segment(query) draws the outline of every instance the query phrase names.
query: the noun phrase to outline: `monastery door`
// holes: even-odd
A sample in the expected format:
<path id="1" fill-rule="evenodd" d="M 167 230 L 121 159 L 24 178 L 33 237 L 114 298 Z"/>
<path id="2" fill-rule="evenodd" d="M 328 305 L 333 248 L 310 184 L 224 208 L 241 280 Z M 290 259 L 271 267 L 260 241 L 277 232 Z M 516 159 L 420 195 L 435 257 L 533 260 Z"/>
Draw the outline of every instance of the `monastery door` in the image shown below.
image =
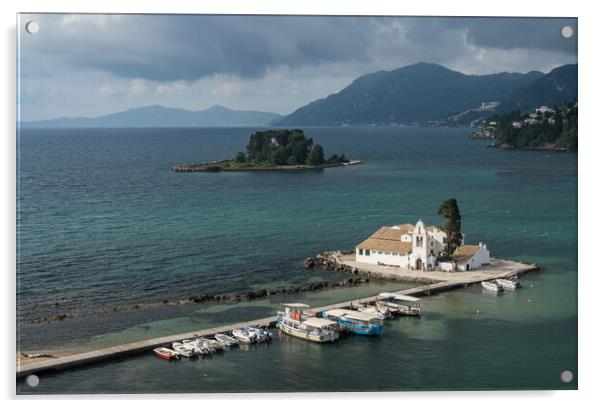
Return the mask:
<path id="1" fill-rule="evenodd" d="M 422 265 L 423 263 L 421 259 L 419 257 L 416 261 L 416 265 L 415 266 L 417 270 L 422 270 Z"/>

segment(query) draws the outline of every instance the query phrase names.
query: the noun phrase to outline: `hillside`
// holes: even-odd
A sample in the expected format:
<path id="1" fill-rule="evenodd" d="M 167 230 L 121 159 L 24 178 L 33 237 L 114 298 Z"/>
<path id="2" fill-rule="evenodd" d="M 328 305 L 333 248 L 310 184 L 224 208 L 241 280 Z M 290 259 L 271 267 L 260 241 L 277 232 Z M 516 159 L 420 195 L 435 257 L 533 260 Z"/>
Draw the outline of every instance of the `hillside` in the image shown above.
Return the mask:
<path id="1" fill-rule="evenodd" d="M 391 71 L 381 71 L 359 77 L 341 91 L 302 107 L 290 114 L 274 121 L 273 125 L 359 125 L 363 124 L 378 125 L 463 125 L 488 116 L 493 112 L 503 112 L 514 109 L 518 103 L 527 109 L 550 100 L 562 99 L 576 92 L 576 79 L 570 73 L 576 70 L 576 65 L 561 67 L 547 74 L 535 71 L 524 74 L 516 73 L 503 73 L 487 75 L 468 75 L 448 69 L 436 64 L 418 63 Z M 490 108 L 482 109 L 482 102 L 495 102 Z"/>
<path id="2" fill-rule="evenodd" d="M 233 110 L 217 105 L 206 110 L 194 111 L 177 108 L 170 108 L 159 105 L 152 105 L 92 118 L 83 117 L 75 118 L 60 118 L 40 121 L 22 122 L 22 126 L 29 127 L 185 127 L 204 126 L 208 127 L 215 126 L 264 126 L 281 116 L 277 114 L 254 111 L 241 111 Z"/>

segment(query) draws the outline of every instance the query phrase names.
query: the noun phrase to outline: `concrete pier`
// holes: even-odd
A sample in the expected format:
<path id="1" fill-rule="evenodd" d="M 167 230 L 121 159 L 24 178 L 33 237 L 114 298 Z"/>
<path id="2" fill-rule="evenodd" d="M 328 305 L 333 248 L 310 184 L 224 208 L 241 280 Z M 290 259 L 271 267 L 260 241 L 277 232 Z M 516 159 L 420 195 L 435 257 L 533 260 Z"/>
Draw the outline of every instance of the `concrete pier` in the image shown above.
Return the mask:
<path id="1" fill-rule="evenodd" d="M 16 378 L 21 378 L 34 373 L 63 370 L 130 356 L 150 351 L 157 347 L 169 345 L 174 342 L 198 336 L 210 336 L 250 326 L 270 326 L 275 324 L 276 316 L 270 316 L 264 318 L 217 327 L 145 340 L 84 352 L 53 358 L 46 358 L 22 360 L 17 362 Z M 419 278 L 430 279 L 432 283 L 396 292 L 398 294 L 423 296 L 479 283 L 486 280 L 516 276 L 539 269 L 538 265 L 494 259 L 490 266 L 463 273 L 456 272 L 452 273 L 432 272 L 443 274 L 443 276 L 426 276 L 430 272 L 422 272 L 412 271 L 413 273 L 420 274 Z M 387 279 L 406 280 L 411 280 L 414 276 L 409 276 L 405 279 L 401 276 L 404 272 L 392 267 L 369 265 L 378 269 L 372 271 L 372 276 Z M 354 299 L 339 303 L 311 309 L 320 312 L 328 309 L 345 307 L 352 303 L 356 304 L 374 302 L 377 295 L 358 299 Z M 351 260 L 338 259 L 344 263 Z M 352 265 L 358 267 L 367 267 L 363 265 Z"/>

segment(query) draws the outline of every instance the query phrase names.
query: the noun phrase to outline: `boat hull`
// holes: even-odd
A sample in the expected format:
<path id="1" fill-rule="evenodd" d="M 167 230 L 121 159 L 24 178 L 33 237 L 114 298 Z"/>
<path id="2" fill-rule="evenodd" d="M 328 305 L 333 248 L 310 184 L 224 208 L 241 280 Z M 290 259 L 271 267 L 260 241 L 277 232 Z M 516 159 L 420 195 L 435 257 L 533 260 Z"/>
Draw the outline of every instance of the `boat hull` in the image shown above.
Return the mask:
<path id="1" fill-rule="evenodd" d="M 282 333 L 295 337 L 308 341 L 319 343 L 324 343 L 337 341 L 339 337 L 339 332 L 335 331 L 327 334 L 317 335 L 307 332 L 298 330 L 278 322 L 277 326 Z"/>
<path id="2" fill-rule="evenodd" d="M 166 354 L 156 350 L 154 350 L 154 354 L 158 357 L 165 360 L 172 360 L 178 358 L 174 355 L 170 354 Z"/>

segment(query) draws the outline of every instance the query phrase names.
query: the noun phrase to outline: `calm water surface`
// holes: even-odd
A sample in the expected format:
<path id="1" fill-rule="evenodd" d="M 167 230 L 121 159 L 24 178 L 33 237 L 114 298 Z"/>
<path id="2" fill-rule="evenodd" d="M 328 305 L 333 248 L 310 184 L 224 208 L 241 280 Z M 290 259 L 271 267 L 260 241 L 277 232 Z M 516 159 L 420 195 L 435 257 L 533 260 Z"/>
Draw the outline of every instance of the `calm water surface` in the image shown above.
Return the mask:
<path id="1" fill-rule="evenodd" d="M 240 304 L 167 306 L 113 313 L 115 305 L 145 304 L 209 293 L 230 293 L 344 279 L 346 275 L 302 268 L 302 259 L 327 249 L 351 248 L 382 225 L 416 221 L 420 217 L 430 224 L 441 224 L 436 212 L 441 201 L 453 196 L 459 200 L 467 242 L 485 241 L 495 256 L 540 263 L 543 271 L 524 277 L 522 290 L 493 297 L 474 287 L 426 298 L 422 319 L 400 319 L 386 323 L 384 334 L 377 338 L 349 337 L 334 345 L 320 346 L 278 336 L 271 345 L 234 351 L 197 361 L 168 363 L 148 355 L 42 377 L 37 389 L 18 383 L 19 393 L 311 391 L 482 389 L 542 389 L 575 388 L 577 375 L 577 169 L 576 154 L 487 150 L 486 142 L 467 139 L 468 129 L 306 128 L 306 134 L 325 147 L 327 154 L 340 153 L 365 161 L 363 165 L 300 173 L 258 173 L 176 174 L 169 170 L 172 164 L 228 158 L 244 148 L 253 128 L 215 129 L 113 129 L 23 130 L 19 141 L 18 164 L 18 348 L 31 350 L 101 346 L 268 315 L 278 308 L 281 297 Z M 401 284 L 373 281 L 366 285 L 286 297 L 317 305 L 405 287 Z M 29 324 L 30 320 L 64 313 L 75 316 L 60 322 Z M 572 384 L 561 383 L 559 372 L 568 369 L 576 374 Z"/>

